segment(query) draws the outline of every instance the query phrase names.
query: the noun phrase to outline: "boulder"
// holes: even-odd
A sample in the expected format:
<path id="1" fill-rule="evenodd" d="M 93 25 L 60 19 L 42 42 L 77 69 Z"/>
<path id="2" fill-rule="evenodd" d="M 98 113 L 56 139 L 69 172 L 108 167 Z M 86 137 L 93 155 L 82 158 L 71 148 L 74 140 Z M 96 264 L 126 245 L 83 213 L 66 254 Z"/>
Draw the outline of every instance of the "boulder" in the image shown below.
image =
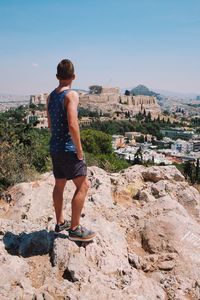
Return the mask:
<path id="1" fill-rule="evenodd" d="M 178 169 L 174 166 L 161 166 L 159 167 L 155 166 L 151 166 L 153 167 L 146 168 L 142 173 L 143 179 L 146 181 L 159 182 L 157 181 L 163 180 L 167 180 L 180 181 L 184 181 L 184 177 Z"/>

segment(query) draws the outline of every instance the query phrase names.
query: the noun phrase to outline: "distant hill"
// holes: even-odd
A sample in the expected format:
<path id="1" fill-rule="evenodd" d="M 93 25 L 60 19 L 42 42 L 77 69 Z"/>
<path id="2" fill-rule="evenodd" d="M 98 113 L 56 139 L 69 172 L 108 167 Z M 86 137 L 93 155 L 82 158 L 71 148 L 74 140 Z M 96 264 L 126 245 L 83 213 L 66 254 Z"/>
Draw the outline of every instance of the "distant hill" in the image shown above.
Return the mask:
<path id="1" fill-rule="evenodd" d="M 161 95 L 168 97 L 174 97 L 182 99 L 196 99 L 196 98 L 198 94 L 196 93 L 190 92 L 192 93 L 186 93 L 180 92 L 170 91 L 158 89 L 154 88 L 156 89 L 153 89 Z"/>
<path id="2" fill-rule="evenodd" d="M 169 97 L 173 97 L 187 100 L 192 99 L 197 99 L 197 96 L 200 95 L 199 93 L 195 93 L 193 92 L 189 93 L 179 92 L 164 90 L 156 88 L 152 88 L 153 90 L 153 91 L 148 89 L 146 86 L 142 85 L 138 85 L 138 86 L 132 89 L 132 87 L 128 87 L 124 88 L 121 90 L 123 94 L 124 93 L 126 89 L 127 90 L 131 91 L 131 93 L 135 91 L 136 94 L 139 87 L 139 94 L 143 93 L 144 96 L 146 91 L 147 95 L 150 95 L 149 92 L 151 93 L 151 92 L 155 93 L 158 99 L 161 98 Z"/>
<path id="3" fill-rule="evenodd" d="M 136 88 L 131 89 L 130 93 L 133 95 L 138 95 L 153 96 L 158 96 L 158 94 L 148 89 L 146 86 L 142 85 L 139 85 L 135 87 Z"/>

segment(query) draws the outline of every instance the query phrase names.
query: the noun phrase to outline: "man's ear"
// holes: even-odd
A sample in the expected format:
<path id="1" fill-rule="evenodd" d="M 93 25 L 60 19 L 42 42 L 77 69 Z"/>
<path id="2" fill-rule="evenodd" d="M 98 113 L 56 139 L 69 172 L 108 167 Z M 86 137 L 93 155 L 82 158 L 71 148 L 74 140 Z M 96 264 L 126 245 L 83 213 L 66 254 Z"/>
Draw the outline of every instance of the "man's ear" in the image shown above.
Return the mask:
<path id="1" fill-rule="evenodd" d="M 56 77 L 59 81 L 59 78 L 57 74 L 56 73 Z"/>
<path id="2" fill-rule="evenodd" d="M 75 80 L 76 77 L 75 74 L 72 76 L 72 80 Z"/>

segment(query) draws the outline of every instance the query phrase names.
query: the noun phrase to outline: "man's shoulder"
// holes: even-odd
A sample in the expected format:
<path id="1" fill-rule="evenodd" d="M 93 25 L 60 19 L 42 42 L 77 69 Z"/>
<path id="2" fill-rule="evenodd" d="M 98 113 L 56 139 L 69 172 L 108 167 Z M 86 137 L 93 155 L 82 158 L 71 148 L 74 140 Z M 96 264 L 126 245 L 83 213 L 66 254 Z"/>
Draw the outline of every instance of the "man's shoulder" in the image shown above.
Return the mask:
<path id="1" fill-rule="evenodd" d="M 71 95 L 77 97 L 79 97 L 79 95 L 77 91 L 76 90 L 70 89 L 67 94 L 67 95 Z"/>
<path id="2" fill-rule="evenodd" d="M 78 92 L 74 90 L 71 90 L 67 92 L 65 96 L 68 100 L 75 100 L 73 99 L 79 100 L 79 96 Z"/>

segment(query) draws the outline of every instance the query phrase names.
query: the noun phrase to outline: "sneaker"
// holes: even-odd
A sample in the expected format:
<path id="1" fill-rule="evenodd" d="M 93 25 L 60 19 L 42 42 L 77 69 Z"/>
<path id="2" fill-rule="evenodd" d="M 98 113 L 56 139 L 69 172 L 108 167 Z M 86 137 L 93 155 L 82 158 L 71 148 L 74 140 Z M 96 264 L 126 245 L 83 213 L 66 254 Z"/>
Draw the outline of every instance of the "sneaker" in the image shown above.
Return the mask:
<path id="1" fill-rule="evenodd" d="M 58 233 L 64 230 L 69 230 L 71 225 L 71 223 L 69 221 L 65 220 L 63 224 L 56 224 L 55 228 L 55 232 Z"/>
<path id="2" fill-rule="evenodd" d="M 74 230 L 70 229 L 69 232 L 69 239 L 73 241 L 89 241 L 93 240 L 96 235 L 96 233 L 92 231 L 87 229 L 84 227 L 80 225 Z"/>

